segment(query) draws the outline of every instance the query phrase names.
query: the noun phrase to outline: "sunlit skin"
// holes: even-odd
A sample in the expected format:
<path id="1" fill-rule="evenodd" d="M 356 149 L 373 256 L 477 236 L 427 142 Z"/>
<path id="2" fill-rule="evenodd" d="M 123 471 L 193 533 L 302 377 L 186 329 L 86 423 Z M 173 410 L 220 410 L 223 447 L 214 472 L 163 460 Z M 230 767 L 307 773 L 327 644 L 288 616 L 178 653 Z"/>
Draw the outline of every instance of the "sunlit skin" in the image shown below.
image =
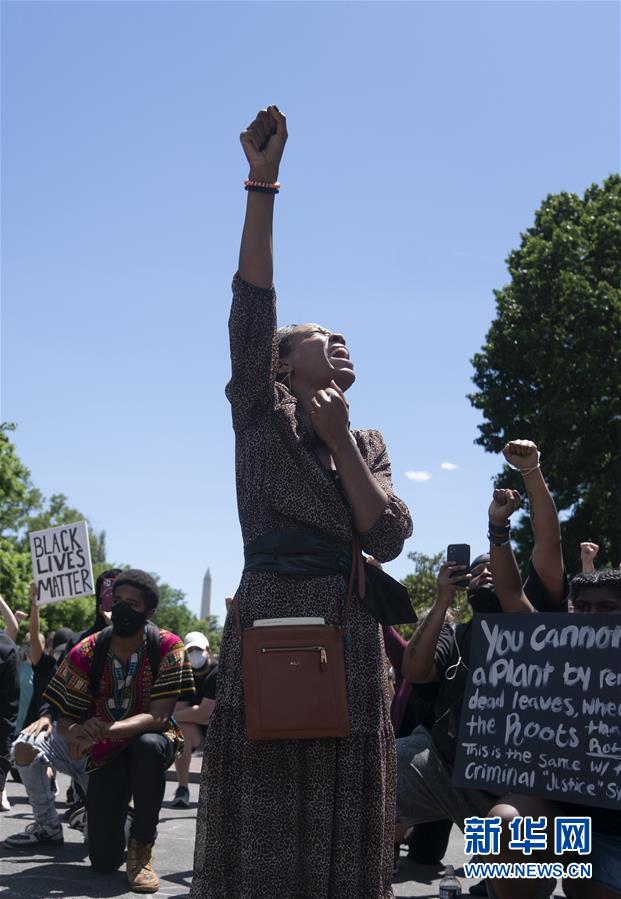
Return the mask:
<path id="1" fill-rule="evenodd" d="M 290 352 L 282 359 L 278 370 L 280 376 L 285 375 L 293 393 L 297 395 L 330 387 L 333 380 L 345 392 L 355 381 L 354 367 L 351 361 L 345 338 L 341 333 L 333 332 L 313 323 L 296 326 L 292 332 Z"/>
<path id="2" fill-rule="evenodd" d="M 330 332 L 318 325 L 304 325 L 296 327 L 288 356 L 280 360 L 279 379 L 285 381 L 298 401 L 301 414 L 319 440 L 315 451 L 322 465 L 337 471 L 351 507 L 354 527 L 361 534 L 365 534 L 375 525 L 388 505 L 388 497 L 370 472 L 349 429 L 349 409 L 343 393 L 354 381 L 353 367 L 342 335 Z M 239 259 L 239 275 L 247 283 L 263 289 L 273 287 L 273 226 L 274 194 L 249 191 Z M 250 181 L 273 183 L 278 180 L 280 162 L 288 136 L 285 115 L 274 105 L 262 110 L 239 137 L 249 165 Z"/>
<path id="3" fill-rule="evenodd" d="M 469 594 L 475 593 L 479 587 L 486 587 L 492 584 L 492 576 L 489 563 L 481 563 L 471 570 L 472 577 L 468 589 Z"/>
<path id="4" fill-rule="evenodd" d="M 141 612 L 146 612 L 146 605 L 141 592 L 138 588 L 128 584 L 121 584 L 114 592 L 112 600 L 112 607 L 122 601 L 136 611 Z"/>

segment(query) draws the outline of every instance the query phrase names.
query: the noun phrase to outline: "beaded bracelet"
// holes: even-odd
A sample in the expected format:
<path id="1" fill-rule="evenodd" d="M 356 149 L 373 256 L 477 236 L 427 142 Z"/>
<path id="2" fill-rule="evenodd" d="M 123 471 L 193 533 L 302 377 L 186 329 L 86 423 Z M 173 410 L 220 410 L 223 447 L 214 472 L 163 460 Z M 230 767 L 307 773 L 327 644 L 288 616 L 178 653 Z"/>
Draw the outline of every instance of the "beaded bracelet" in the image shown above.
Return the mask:
<path id="1" fill-rule="evenodd" d="M 275 194 L 278 193 L 281 186 L 279 182 L 262 182 L 246 179 L 244 182 L 245 189 L 248 191 L 252 191 Z"/>

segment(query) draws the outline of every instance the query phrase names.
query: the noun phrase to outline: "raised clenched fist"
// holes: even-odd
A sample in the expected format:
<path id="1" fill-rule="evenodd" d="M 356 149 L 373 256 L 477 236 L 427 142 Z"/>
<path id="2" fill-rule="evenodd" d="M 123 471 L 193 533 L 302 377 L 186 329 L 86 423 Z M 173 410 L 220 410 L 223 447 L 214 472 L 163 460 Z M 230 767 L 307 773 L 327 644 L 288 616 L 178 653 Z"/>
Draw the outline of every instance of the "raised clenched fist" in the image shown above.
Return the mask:
<path id="1" fill-rule="evenodd" d="M 505 525 L 515 510 L 520 506 L 522 498 L 518 491 L 510 489 L 501 488 L 494 490 L 493 498 L 488 511 L 489 519 L 492 523 L 500 525 Z"/>
<path id="2" fill-rule="evenodd" d="M 580 544 L 582 568 L 583 573 L 595 571 L 594 561 L 599 551 L 599 546 L 591 541 L 587 541 Z"/>
<path id="3" fill-rule="evenodd" d="M 539 463 L 539 454 L 537 446 L 533 441 L 520 439 L 511 441 L 506 444 L 503 450 L 503 455 L 508 463 L 521 471 L 536 468 Z"/>
<path id="4" fill-rule="evenodd" d="M 277 181 L 280 163 L 288 135 L 285 116 L 280 112 L 276 106 L 272 105 L 258 113 L 256 117 L 240 135 L 242 146 L 250 167 L 249 179 L 273 183 Z"/>
<path id="5" fill-rule="evenodd" d="M 580 544 L 581 556 L 584 559 L 589 559 L 593 560 L 597 555 L 599 551 L 599 546 L 593 542 L 587 541 Z"/>

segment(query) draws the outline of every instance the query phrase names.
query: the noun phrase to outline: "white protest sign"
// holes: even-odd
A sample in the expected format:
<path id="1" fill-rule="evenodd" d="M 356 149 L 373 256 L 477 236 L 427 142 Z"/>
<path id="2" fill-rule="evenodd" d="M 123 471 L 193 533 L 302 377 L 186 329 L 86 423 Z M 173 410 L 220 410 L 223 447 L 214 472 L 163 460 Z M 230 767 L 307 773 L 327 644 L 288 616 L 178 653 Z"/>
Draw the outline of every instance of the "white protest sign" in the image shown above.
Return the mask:
<path id="1" fill-rule="evenodd" d="M 29 533 L 32 562 L 33 578 L 37 586 L 38 606 L 82 596 L 92 595 L 94 591 L 87 523 L 82 521 Z"/>

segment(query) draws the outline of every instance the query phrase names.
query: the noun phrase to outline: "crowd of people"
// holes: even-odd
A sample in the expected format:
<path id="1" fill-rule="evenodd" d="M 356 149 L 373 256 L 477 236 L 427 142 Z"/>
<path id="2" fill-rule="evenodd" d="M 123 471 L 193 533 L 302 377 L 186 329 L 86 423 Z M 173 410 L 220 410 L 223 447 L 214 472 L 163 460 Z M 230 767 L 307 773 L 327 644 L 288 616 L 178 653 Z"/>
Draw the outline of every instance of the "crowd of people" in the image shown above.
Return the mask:
<path id="1" fill-rule="evenodd" d="M 154 891 L 159 883 L 150 861 L 168 766 L 175 765 L 178 782 L 172 806 L 190 808 L 189 775 L 191 755 L 204 745 L 206 729 L 215 706 L 218 668 L 205 633 L 191 632 L 183 640 L 149 623 L 158 601 L 157 585 L 144 571 L 110 569 L 97 578 L 93 627 L 77 635 L 65 627 L 43 636 L 33 584 L 27 636 L 15 647 L 24 614 L 14 615 L 4 598 L 0 602 L 5 628 L 1 633 L 3 742 L 0 756 L 3 811 L 10 810 L 5 777 L 11 769 L 27 790 L 34 821 L 4 841 L 4 848 L 31 851 L 63 842 L 63 824 L 56 807 L 56 772 L 71 776 L 64 822 L 84 834 L 94 869 L 104 872 L 118 869 L 126 847 L 129 884 L 135 891 Z M 522 472 L 530 503 L 534 547 L 523 586 L 509 539 L 509 516 L 520 506 L 521 496 L 515 490 L 496 489 L 489 510 L 489 523 L 498 529 L 489 551 L 477 556 L 466 570 L 445 562 L 438 575 L 436 599 L 419 622 L 409 642 L 392 626 L 382 626 L 387 668 L 393 683 L 390 711 L 397 757 L 395 860 L 402 844 L 407 843 L 409 859 L 435 866 L 443 859 L 453 823 L 463 829 L 465 819 L 474 815 L 511 819 L 519 815 L 545 816 L 551 823 L 562 812 L 584 813 L 585 807 L 531 796 L 495 796 L 484 791 L 456 788 L 452 782 L 462 702 L 467 687 L 471 623 L 459 623 L 451 612 L 458 589 L 467 589 L 472 615 L 535 611 L 621 613 L 621 571 L 594 568 L 598 547 L 590 541 L 581 544 L 582 572 L 569 584 L 561 552 L 558 517 L 544 479 L 535 443 L 523 440 L 506 445 L 505 459 Z M 621 830 L 618 812 L 588 807 L 594 829 L 594 881 L 567 883 L 567 895 L 573 899 L 608 899 L 621 883 Z M 479 885 L 479 894 L 511 899 L 524 895 L 521 883 L 497 881 Z M 541 883 L 539 896 L 549 895 L 550 885 Z M 515 860 L 516 854 L 503 847 L 503 858 Z M 370 556 L 367 564 L 382 565 Z"/>
<path id="2" fill-rule="evenodd" d="M 237 491 L 246 565 L 234 600 L 228 602 L 220 659 L 212 658 L 207 636 L 197 631 L 180 637 L 152 623 L 160 599 L 156 583 L 145 571 L 110 569 L 97 577 L 93 626 L 79 635 L 64 629 L 42 636 L 35 587 L 32 591 L 28 638 L 15 645 L 21 621 L 1 602 L 0 784 L 3 809 L 11 808 L 5 778 L 12 768 L 27 792 L 33 818 L 24 831 L 5 839 L 4 848 L 26 852 L 63 843 L 63 823 L 56 807 L 55 774 L 61 772 L 72 778 L 65 823 L 83 832 L 93 869 L 106 874 L 126 863 L 130 889 L 147 893 L 160 887 L 152 857 L 168 768 L 175 766 L 178 782 L 172 805 L 190 807 L 189 774 L 192 753 L 203 750 L 191 899 L 303 897 L 310 899 L 388 899 L 403 842 L 415 861 L 437 865 L 444 857 L 452 825 L 463 829 L 466 818 L 554 817 L 560 814 L 589 814 L 593 821 L 592 879 L 563 882 L 568 899 L 610 899 L 621 894 L 621 812 L 534 796 L 455 787 L 453 780 L 462 708 L 468 682 L 474 620 L 485 614 L 621 613 L 621 569 L 596 569 L 597 545 L 588 540 L 581 545 L 583 571 L 570 581 L 562 554 L 559 518 L 543 473 L 539 448 L 528 438 L 506 444 L 503 459 L 520 473 L 528 503 L 534 548 L 523 580 L 510 541 L 510 517 L 521 506 L 522 494 L 506 487 L 494 490 L 486 521 L 481 509 L 481 552 L 466 566 L 447 560 L 440 569 L 435 597 L 406 641 L 390 616 L 396 587 L 381 566 L 399 555 L 413 528 L 408 508 L 394 492 L 386 447 L 378 430 L 350 430 L 346 392 L 356 379 L 344 336 L 311 323 L 277 329 L 272 262 L 272 215 L 287 132 L 283 113 L 274 107 L 261 111 L 241 137 L 249 166 L 247 210 L 229 325 L 233 376 L 227 387 L 236 439 Z M 342 628 L 349 724 L 345 736 L 320 738 L 249 739 L 246 732 L 248 671 L 242 658 L 243 632 L 264 619 L 306 620 L 310 617 Z M 524 882 L 488 878 L 478 892 L 500 899 L 526 896 Z M 451 611 L 458 591 L 466 590 L 471 614 L 462 622 Z M 527 889 L 532 898 L 549 896 L 555 883 L 529 881 Z M 504 828 L 500 858 L 516 860 Z"/>

